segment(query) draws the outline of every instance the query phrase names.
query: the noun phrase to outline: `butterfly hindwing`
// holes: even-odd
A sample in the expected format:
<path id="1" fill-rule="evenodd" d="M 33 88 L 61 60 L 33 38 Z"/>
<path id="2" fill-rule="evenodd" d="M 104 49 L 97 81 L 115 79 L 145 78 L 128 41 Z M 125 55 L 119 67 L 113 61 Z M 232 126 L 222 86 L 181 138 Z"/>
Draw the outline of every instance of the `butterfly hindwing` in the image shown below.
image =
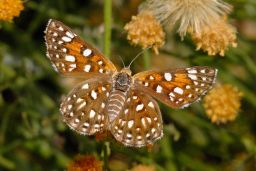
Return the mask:
<path id="1" fill-rule="evenodd" d="M 110 74 L 116 71 L 116 67 L 112 63 L 111 61 L 107 59 L 96 49 L 88 43 L 84 41 L 75 34 L 70 28 L 66 26 L 62 23 L 51 18 L 48 23 L 47 27 L 45 31 L 45 37 L 47 48 L 47 55 L 50 59 L 55 70 L 60 73 L 66 75 L 75 75 L 79 76 L 88 77 L 92 76 L 92 74 L 96 75 L 103 74 Z"/>
<path id="2" fill-rule="evenodd" d="M 141 92 L 135 90 L 131 90 L 129 97 L 127 99 L 123 110 L 111 124 L 110 129 L 112 133 L 116 140 L 122 143 L 127 146 L 141 147 L 150 144 L 152 144 L 163 136 L 163 128 L 161 114 L 159 107 L 155 100 L 151 97 Z"/>
<path id="3" fill-rule="evenodd" d="M 163 71 L 147 71 L 139 73 L 133 76 L 135 84 L 134 86 L 139 90 L 149 94 L 154 97 L 173 108 L 182 108 L 187 106 L 197 100 L 211 88 L 215 81 L 216 73 L 217 75 L 217 70 L 209 67 L 194 66 L 196 67 L 176 69 Z"/>
<path id="4" fill-rule="evenodd" d="M 72 90 L 68 96 L 64 98 L 61 104 L 60 110 L 63 116 L 63 120 L 72 129 L 76 131 L 81 134 L 90 135 L 105 129 L 107 118 L 108 117 L 104 111 L 108 98 L 111 89 L 111 85 L 108 79 L 90 79 L 85 81 Z"/>

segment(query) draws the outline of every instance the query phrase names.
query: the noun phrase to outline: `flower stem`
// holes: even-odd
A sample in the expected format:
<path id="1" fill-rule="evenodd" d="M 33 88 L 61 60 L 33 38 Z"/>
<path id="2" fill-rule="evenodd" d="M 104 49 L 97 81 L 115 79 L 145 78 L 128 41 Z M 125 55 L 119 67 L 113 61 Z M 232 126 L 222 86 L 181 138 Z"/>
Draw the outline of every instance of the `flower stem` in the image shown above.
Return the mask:
<path id="1" fill-rule="evenodd" d="M 144 65 L 145 70 L 148 70 L 150 67 L 150 54 L 149 50 L 145 50 L 143 53 Z"/>
<path id="2" fill-rule="evenodd" d="M 103 150 L 103 154 L 104 166 L 104 170 L 108 170 L 108 158 L 110 155 L 110 143 L 109 142 L 105 142 L 104 145 Z"/>
<path id="3" fill-rule="evenodd" d="M 106 57 L 110 58 L 111 46 L 111 26 L 112 10 L 112 1 L 110 0 L 105 0 L 104 7 L 104 26 L 105 30 L 104 39 L 104 53 L 106 56 Z"/>

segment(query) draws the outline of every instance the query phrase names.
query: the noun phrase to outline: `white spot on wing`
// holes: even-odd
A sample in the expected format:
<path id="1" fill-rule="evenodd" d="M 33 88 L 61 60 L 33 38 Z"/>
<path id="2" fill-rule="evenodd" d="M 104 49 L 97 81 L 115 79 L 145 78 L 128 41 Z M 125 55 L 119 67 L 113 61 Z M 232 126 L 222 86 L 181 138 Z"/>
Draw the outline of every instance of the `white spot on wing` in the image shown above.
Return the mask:
<path id="1" fill-rule="evenodd" d="M 184 91 L 182 91 L 184 90 L 178 87 L 175 87 L 174 90 L 175 93 L 180 94 L 182 95 Z"/>
<path id="2" fill-rule="evenodd" d="M 207 70 L 203 69 L 199 72 L 204 73 L 206 73 L 206 71 Z"/>
<path id="3" fill-rule="evenodd" d="M 76 64 L 70 64 L 70 67 L 74 69 L 76 68 Z"/>
<path id="4" fill-rule="evenodd" d="M 154 80 L 154 77 L 152 76 L 149 77 L 150 80 Z"/>
<path id="5" fill-rule="evenodd" d="M 73 38 L 74 38 L 74 34 L 70 32 L 67 31 L 66 34 L 68 37 Z"/>
<path id="6" fill-rule="evenodd" d="M 72 105 L 68 105 L 67 109 L 68 107 L 69 111 L 72 107 Z"/>
<path id="7" fill-rule="evenodd" d="M 127 133 L 127 137 L 130 138 L 132 138 L 132 135 L 129 133 Z"/>
<path id="8" fill-rule="evenodd" d="M 142 104 L 140 104 L 136 106 L 136 111 L 141 111 L 143 109 L 144 105 Z"/>
<path id="9" fill-rule="evenodd" d="M 68 51 L 66 50 L 68 49 L 64 48 L 61 50 L 65 53 Z"/>
<path id="10" fill-rule="evenodd" d="M 105 107 L 105 103 L 103 102 L 101 105 L 102 109 L 103 108 Z"/>
<path id="11" fill-rule="evenodd" d="M 90 119 L 91 118 L 95 118 L 94 117 L 96 113 L 94 110 L 91 110 L 89 114 Z"/>
<path id="12" fill-rule="evenodd" d="M 154 108 L 154 106 L 153 102 L 149 102 L 148 105 L 149 107 Z"/>
<path id="13" fill-rule="evenodd" d="M 197 70 L 193 69 L 188 70 L 188 73 L 191 74 L 196 74 L 197 72 Z"/>
<path id="14" fill-rule="evenodd" d="M 170 73 L 166 73 L 165 72 L 164 77 L 166 80 L 167 81 L 171 81 L 172 79 L 172 75 Z"/>
<path id="15" fill-rule="evenodd" d="M 186 89 L 190 89 L 192 87 L 190 85 L 186 85 Z"/>
<path id="16" fill-rule="evenodd" d="M 100 71 L 98 72 L 103 73 L 103 69 L 102 68 L 98 70 Z"/>
<path id="17" fill-rule="evenodd" d="M 87 72 L 89 72 L 91 68 L 91 65 L 85 65 L 84 67 L 84 71 Z"/>
<path id="18" fill-rule="evenodd" d="M 158 85 L 156 89 L 157 94 L 158 93 L 161 93 L 163 88 L 159 85 Z"/>
<path id="19" fill-rule="evenodd" d="M 81 98 L 79 98 L 75 101 L 78 103 L 83 102 L 81 101 L 85 101 Z"/>
<path id="20" fill-rule="evenodd" d="M 60 25 L 58 29 L 61 31 L 64 31 L 64 28 L 61 26 Z"/>
<path id="21" fill-rule="evenodd" d="M 132 127 L 134 123 L 134 122 L 135 121 L 132 120 L 128 121 L 128 128 L 132 128 Z"/>
<path id="22" fill-rule="evenodd" d="M 63 41 L 58 41 L 59 46 L 60 45 L 64 43 Z"/>
<path id="23" fill-rule="evenodd" d="M 82 88 L 83 89 L 88 89 L 89 88 L 89 84 L 87 83 L 83 85 Z"/>
<path id="24" fill-rule="evenodd" d="M 71 55 L 66 55 L 65 58 L 65 60 L 71 62 L 75 62 L 75 57 Z"/>
<path id="25" fill-rule="evenodd" d="M 147 120 L 150 125 L 151 123 L 152 122 L 150 117 L 146 117 Z"/>
<path id="26" fill-rule="evenodd" d="M 94 100 L 97 99 L 97 93 L 93 90 L 91 93 L 91 95 Z"/>
<path id="27" fill-rule="evenodd" d="M 141 117 L 141 122 L 144 127 L 146 128 L 146 121 L 144 117 L 142 119 Z"/>
<path id="28" fill-rule="evenodd" d="M 197 76 L 196 75 L 188 74 L 188 77 L 192 79 L 193 80 L 197 80 Z"/>
<path id="29" fill-rule="evenodd" d="M 86 48 L 83 52 L 83 56 L 87 57 L 91 55 L 92 51 L 93 50 L 87 49 Z"/>
<path id="30" fill-rule="evenodd" d="M 63 35 L 62 40 L 65 42 L 71 42 L 72 40 L 70 37 L 64 36 Z"/>
<path id="31" fill-rule="evenodd" d="M 88 122 L 86 122 L 85 121 L 84 126 L 88 128 L 90 126 Z"/>

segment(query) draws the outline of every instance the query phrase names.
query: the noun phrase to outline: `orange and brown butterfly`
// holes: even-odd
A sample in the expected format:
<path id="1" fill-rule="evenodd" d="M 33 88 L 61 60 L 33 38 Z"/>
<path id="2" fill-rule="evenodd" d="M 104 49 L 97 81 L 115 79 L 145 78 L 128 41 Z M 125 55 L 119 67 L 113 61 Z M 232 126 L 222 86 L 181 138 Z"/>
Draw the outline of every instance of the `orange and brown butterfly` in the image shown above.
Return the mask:
<path id="1" fill-rule="evenodd" d="M 111 132 L 116 140 L 127 146 L 138 147 L 146 146 L 152 144 L 163 136 L 163 124 L 160 110 L 158 105 L 154 98 L 164 103 L 172 108 L 181 108 L 186 107 L 197 100 L 209 90 L 215 81 L 217 70 L 213 68 L 205 66 L 198 66 L 187 68 L 153 71 L 147 71 L 132 75 L 131 71 L 129 67 L 125 67 L 121 71 L 117 71 L 116 67 L 96 49 L 76 35 L 69 27 L 58 21 L 50 19 L 45 32 L 45 36 L 47 48 L 47 54 L 55 70 L 65 76 L 80 77 L 84 78 L 84 81 L 75 87 L 64 99 L 61 104 L 60 109 L 65 123 L 72 129 L 81 134 L 88 135 L 92 135 L 106 130 Z"/>

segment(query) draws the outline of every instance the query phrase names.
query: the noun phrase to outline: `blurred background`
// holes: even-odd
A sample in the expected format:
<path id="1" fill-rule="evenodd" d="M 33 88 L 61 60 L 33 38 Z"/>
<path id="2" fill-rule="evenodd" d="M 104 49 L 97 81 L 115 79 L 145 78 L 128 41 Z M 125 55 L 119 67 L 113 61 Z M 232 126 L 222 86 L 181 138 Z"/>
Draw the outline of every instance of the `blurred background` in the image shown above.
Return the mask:
<path id="1" fill-rule="evenodd" d="M 174 110 L 160 103 L 164 125 L 164 137 L 151 147 L 145 148 L 129 148 L 117 143 L 111 135 L 85 136 L 80 135 L 69 129 L 62 121 L 59 109 L 61 98 L 71 90 L 80 80 L 69 78 L 63 78 L 54 71 L 46 54 L 46 48 L 44 38 L 44 32 L 47 22 L 51 18 L 59 20 L 66 24 L 85 40 L 89 42 L 102 51 L 104 47 L 104 6 L 107 1 L 93 0 L 42 0 L 32 0 L 24 1 L 20 4 L 20 0 L 0 0 L 0 62 L 0 170 L 38 171 L 47 170 L 76 170 L 76 161 L 81 161 L 81 165 L 87 163 L 83 170 L 97 171 L 101 170 L 120 171 L 124 170 L 151 171 L 157 170 L 162 171 L 213 171 L 217 170 L 232 171 L 251 171 L 256 170 L 256 52 L 256 0 L 227 0 L 234 7 L 227 20 L 237 29 L 237 48 L 230 47 L 225 53 L 225 57 L 217 56 L 208 56 L 204 51 L 196 51 L 196 46 L 188 35 L 182 40 L 175 30 L 165 29 L 165 45 L 159 49 L 158 56 L 149 50 L 132 65 L 132 71 L 136 73 L 147 69 L 170 68 L 199 65 L 206 65 L 218 68 L 217 84 L 221 86 L 228 85 L 233 87 L 226 90 L 231 94 L 220 94 L 216 95 L 233 98 L 232 94 L 242 94 L 236 102 L 239 107 L 234 108 L 232 119 L 225 119 L 220 122 L 215 122 L 207 112 L 207 100 L 203 100 L 184 109 Z M 125 24 L 129 22 L 132 16 L 137 14 L 139 6 L 143 0 L 112 0 L 111 48 L 108 53 L 109 57 L 118 68 L 123 66 L 118 56 L 122 57 L 126 65 L 140 52 L 142 48 L 132 46 L 126 38 L 127 34 L 124 29 Z M 235 105 L 231 102 L 227 102 L 229 106 Z M 11 10 L 10 14 L 3 10 Z M 15 18 L 7 18 L 13 14 Z M 226 103 L 225 100 L 217 103 Z"/>

